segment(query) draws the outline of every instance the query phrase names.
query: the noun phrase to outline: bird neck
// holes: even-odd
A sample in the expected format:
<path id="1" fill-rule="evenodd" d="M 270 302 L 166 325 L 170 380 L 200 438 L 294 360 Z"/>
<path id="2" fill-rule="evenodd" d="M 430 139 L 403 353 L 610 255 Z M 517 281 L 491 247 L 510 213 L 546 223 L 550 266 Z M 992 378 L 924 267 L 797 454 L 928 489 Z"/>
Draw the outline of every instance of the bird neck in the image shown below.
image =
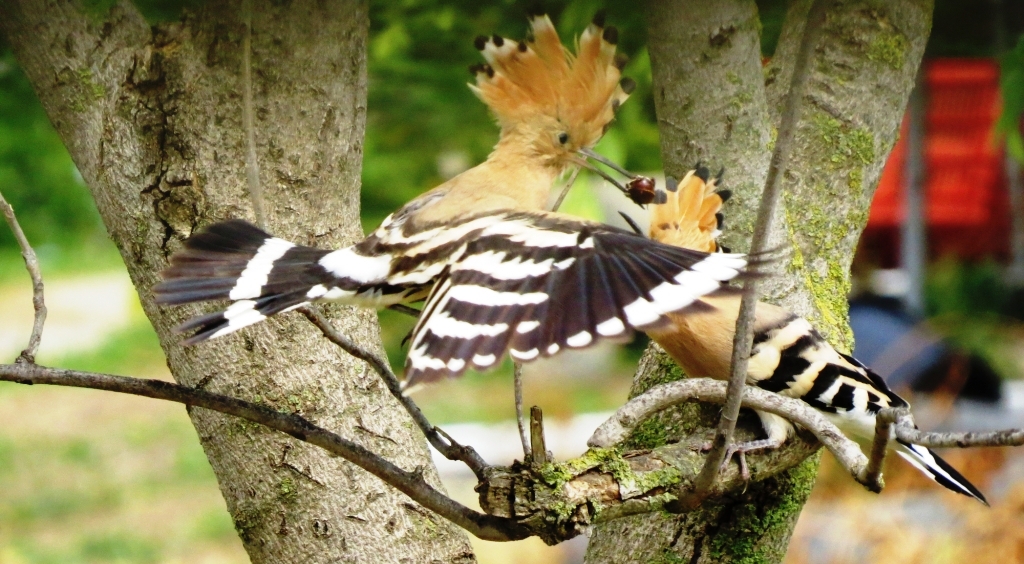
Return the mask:
<path id="1" fill-rule="evenodd" d="M 520 208 L 535 210 L 543 209 L 546 205 L 553 184 L 561 171 L 556 167 L 548 165 L 526 135 L 513 131 L 504 132 L 492 152 L 485 161 L 478 166 L 487 177 L 494 180 L 485 184 L 495 193 L 515 200 Z"/>
<path id="2" fill-rule="evenodd" d="M 556 167 L 548 166 L 525 136 L 504 133 L 495 148 L 484 162 L 458 175 L 434 189 L 443 196 L 416 213 L 415 222 L 422 225 L 433 225 L 439 222 L 449 221 L 460 214 L 505 210 L 540 211 L 546 207 L 553 183 L 560 172 Z"/>

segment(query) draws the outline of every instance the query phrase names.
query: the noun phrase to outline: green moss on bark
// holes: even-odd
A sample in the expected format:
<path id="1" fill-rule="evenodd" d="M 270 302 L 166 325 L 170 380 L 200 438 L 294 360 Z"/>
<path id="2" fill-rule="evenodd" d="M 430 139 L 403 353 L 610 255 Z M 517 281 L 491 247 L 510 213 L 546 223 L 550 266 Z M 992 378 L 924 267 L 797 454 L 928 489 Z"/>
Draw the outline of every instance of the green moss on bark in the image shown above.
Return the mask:
<path id="1" fill-rule="evenodd" d="M 831 165 L 836 169 L 860 165 L 865 166 L 874 162 L 875 157 L 874 138 L 870 131 L 860 128 L 851 127 L 823 113 L 819 113 L 812 118 L 818 134 L 828 150 L 827 163 Z"/>
<path id="2" fill-rule="evenodd" d="M 905 37 L 898 33 L 883 33 L 869 44 L 867 52 L 868 58 L 873 61 L 880 62 L 898 71 L 903 66 L 908 45 Z"/>
<path id="3" fill-rule="evenodd" d="M 720 527 L 708 540 L 707 550 L 713 560 L 747 564 L 778 562 L 784 557 L 787 546 L 776 543 L 774 539 L 787 537 L 811 491 L 817 471 L 820 454 L 808 459 L 796 467 L 778 477 L 767 480 L 755 495 L 739 498 L 725 508 L 721 516 Z"/>

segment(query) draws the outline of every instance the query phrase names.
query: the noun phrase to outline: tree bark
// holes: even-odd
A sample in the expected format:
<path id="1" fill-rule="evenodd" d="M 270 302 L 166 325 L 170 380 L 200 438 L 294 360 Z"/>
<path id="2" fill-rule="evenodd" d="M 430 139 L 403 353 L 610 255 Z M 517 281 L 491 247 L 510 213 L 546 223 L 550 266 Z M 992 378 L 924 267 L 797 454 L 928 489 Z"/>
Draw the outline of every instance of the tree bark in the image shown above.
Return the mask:
<path id="1" fill-rule="evenodd" d="M 209 307 L 157 308 L 150 291 L 168 258 L 196 228 L 231 216 L 254 219 L 254 205 L 245 185 L 246 146 L 242 107 L 244 26 L 240 2 L 212 2 L 178 22 L 150 27 L 129 3 L 118 3 L 107 13 L 92 13 L 73 3 L 8 0 L 0 1 L 0 25 L 91 190 L 112 239 L 117 244 L 146 311 L 159 336 L 176 381 L 291 411 L 359 442 L 409 470 L 422 466 L 432 484 L 440 485 L 422 437 L 376 376 L 326 341 L 314 327 L 296 314 L 280 316 L 214 343 L 184 349 L 170 328 Z M 317 3 L 309 0 L 288 3 L 254 2 L 251 47 L 256 151 L 268 230 L 301 244 L 338 248 L 361 238 L 358 203 L 365 112 L 367 13 L 366 2 Z M 366 473 L 315 448 L 259 426 L 201 409 L 189 412 L 252 562 L 475 562 L 465 534 Z M 374 312 L 340 307 L 329 312 L 335 324 L 364 348 L 381 350 Z"/>
<path id="2" fill-rule="evenodd" d="M 784 186 L 785 190 L 770 242 L 772 246 L 786 245 L 792 253 L 779 263 L 765 287 L 766 298 L 809 318 L 834 344 L 849 351 L 853 344 L 846 317 L 849 269 L 877 181 L 894 142 L 930 30 L 932 2 L 928 0 L 901 0 L 885 3 L 834 1 L 815 54 Z M 646 5 L 655 96 L 666 172 L 678 176 L 700 160 L 712 167 L 726 166 L 725 182 L 736 196 L 726 207 L 726 245 L 745 251 L 764 184 L 774 138 L 811 0 L 795 1 L 789 10 L 775 57 L 765 73 L 761 68 L 756 5 L 742 0 L 715 3 L 651 1 Z M 697 511 L 680 515 L 651 513 L 596 526 L 587 555 L 588 564 L 611 562 L 781 562 L 798 516 L 812 488 L 818 460 L 812 457 L 784 474 L 755 484 L 733 499 L 703 504 Z M 691 434 L 710 434 L 717 420 L 717 407 L 693 404 L 650 418 L 634 436 L 635 446 L 653 447 Z M 654 347 L 646 353 L 634 382 L 633 396 L 663 381 L 684 377 L 663 352 Z"/>

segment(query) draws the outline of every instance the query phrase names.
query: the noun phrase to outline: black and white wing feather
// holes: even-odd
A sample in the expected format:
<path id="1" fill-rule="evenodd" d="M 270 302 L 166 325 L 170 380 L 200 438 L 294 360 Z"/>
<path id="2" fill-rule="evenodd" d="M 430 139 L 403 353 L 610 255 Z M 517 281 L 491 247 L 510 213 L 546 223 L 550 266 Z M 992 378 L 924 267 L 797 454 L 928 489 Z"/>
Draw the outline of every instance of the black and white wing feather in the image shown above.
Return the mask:
<path id="1" fill-rule="evenodd" d="M 748 263 L 743 255 L 711 254 L 663 244 L 626 231 L 558 214 L 505 210 L 461 217 L 442 224 L 415 225 L 401 212 L 389 218 L 374 234 L 352 247 L 331 251 L 297 245 L 273 236 L 239 219 L 215 224 L 189 238 L 183 251 L 174 255 L 161 283 L 154 290 L 158 303 L 177 304 L 215 300 L 232 300 L 229 308 L 185 321 L 177 330 L 191 332 L 187 345 L 222 336 L 312 301 L 334 301 L 372 308 L 417 300 L 433 287 L 414 333 L 406 370 L 408 383 L 462 374 L 467 368 L 488 369 L 498 363 L 506 352 L 522 362 L 553 355 L 561 350 L 586 347 L 601 340 L 626 340 L 637 330 L 653 329 L 668 321 L 664 315 L 683 310 L 741 272 Z"/>
<path id="2" fill-rule="evenodd" d="M 236 219 L 213 224 L 187 240 L 184 249 L 172 256 L 170 265 L 162 274 L 164 280 L 154 288 L 157 303 L 171 305 L 227 299 L 234 303 L 222 311 L 192 318 L 175 329 L 180 332 L 193 332 L 184 344 L 193 344 L 230 333 L 311 301 L 344 301 L 372 305 L 398 302 L 419 289 L 409 286 L 395 287 L 386 283 L 391 264 L 391 256 L 361 253 L 357 246 L 331 251 L 298 245 L 271 235 L 245 221 Z"/>
<path id="3" fill-rule="evenodd" d="M 577 220 L 556 214 L 511 213 L 474 233 L 446 266 L 428 299 L 414 332 L 406 366 L 408 384 L 462 374 L 467 368 L 487 369 L 499 362 L 506 351 L 519 362 L 550 356 L 564 349 L 584 348 L 602 340 L 627 340 L 635 329 L 652 329 L 667 322 L 666 314 L 683 310 L 703 296 L 720 288 L 722 282 L 737 276 L 747 264 L 743 255 L 705 253 L 663 244 L 605 225 Z"/>

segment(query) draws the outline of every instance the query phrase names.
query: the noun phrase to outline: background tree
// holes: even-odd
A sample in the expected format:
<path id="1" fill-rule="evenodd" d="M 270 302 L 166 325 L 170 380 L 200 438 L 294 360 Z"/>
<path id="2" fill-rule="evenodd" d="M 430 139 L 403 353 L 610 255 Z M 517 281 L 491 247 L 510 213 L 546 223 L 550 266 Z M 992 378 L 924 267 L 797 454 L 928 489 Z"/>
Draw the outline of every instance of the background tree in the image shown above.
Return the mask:
<path id="1" fill-rule="evenodd" d="M 911 0 L 880 4 L 865 2 L 831 2 L 820 42 L 815 48 L 791 161 L 783 180 L 784 190 L 772 242 L 792 250 L 769 281 L 768 301 L 779 303 L 811 320 L 832 341 L 849 350 L 852 344 L 847 323 L 850 266 L 878 178 L 895 140 L 931 27 L 932 2 Z M 773 58 L 766 70 L 761 69 L 758 10 L 754 2 L 648 2 L 647 11 L 654 86 L 666 173 L 679 176 L 695 162 L 721 163 L 736 197 L 728 207 L 727 246 L 747 250 L 757 201 L 765 182 L 770 154 L 811 0 L 801 0 L 790 4 Z M 653 513 L 600 525 L 591 540 L 587 563 L 668 561 L 672 558 L 693 562 L 782 561 L 796 520 L 817 475 L 817 456 L 784 474 L 752 485 L 744 493 L 721 502 L 706 503 L 697 511 L 676 516 Z M 640 440 L 646 447 L 691 435 L 717 423 L 718 406 L 702 409 L 695 405 L 659 415 L 660 425 L 649 424 Z M 634 394 L 679 375 L 663 352 L 652 349 L 647 354 L 634 383 Z"/>

